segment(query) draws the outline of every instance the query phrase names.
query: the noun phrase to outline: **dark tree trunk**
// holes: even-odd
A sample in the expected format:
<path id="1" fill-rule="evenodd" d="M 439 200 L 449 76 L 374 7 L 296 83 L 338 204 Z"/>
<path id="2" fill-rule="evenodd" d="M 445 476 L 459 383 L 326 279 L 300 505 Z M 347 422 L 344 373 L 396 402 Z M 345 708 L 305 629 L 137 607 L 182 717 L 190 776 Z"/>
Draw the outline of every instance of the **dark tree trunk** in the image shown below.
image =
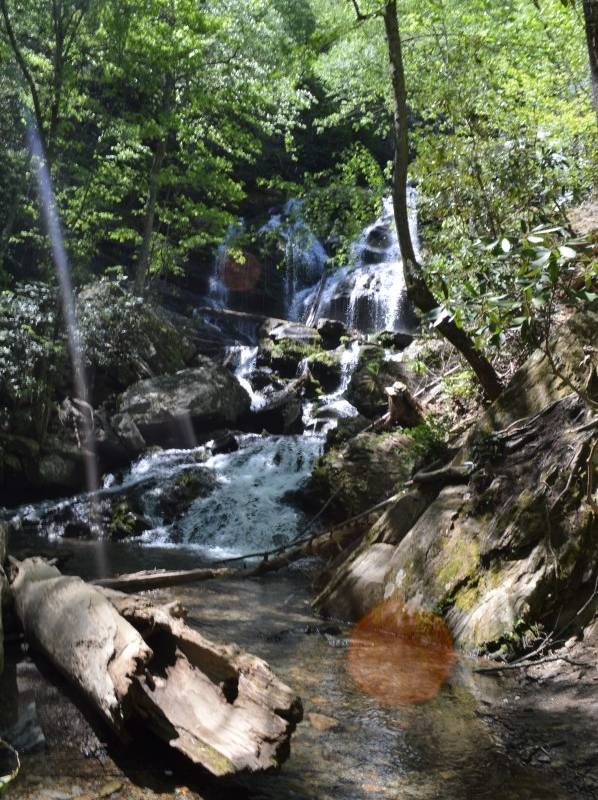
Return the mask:
<path id="1" fill-rule="evenodd" d="M 166 146 L 165 140 L 161 138 L 156 147 L 149 178 L 149 185 L 144 217 L 143 236 L 139 259 L 137 265 L 135 277 L 135 289 L 138 294 L 143 294 L 150 262 L 156 205 L 158 194 L 158 186 L 160 173 L 165 156 Z"/>
<path id="2" fill-rule="evenodd" d="M 424 314 L 432 312 L 440 306 L 426 284 L 421 265 L 417 260 L 410 232 L 407 196 L 407 173 L 409 158 L 408 117 L 402 47 L 397 12 L 396 0 L 387 0 L 384 9 L 384 20 L 389 56 L 394 105 L 394 128 L 395 144 L 392 189 L 395 220 L 403 262 L 406 287 L 410 301 Z M 477 349 L 468 334 L 460 328 L 451 320 L 443 320 L 437 327 L 465 358 L 473 369 L 488 399 L 493 400 L 501 393 L 502 386 L 491 363 Z"/>
<path id="3" fill-rule="evenodd" d="M 593 100 L 596 113 L 598 118 L 598 0 L 583 0 L 583 6 L 585 21 L 587 43 L 589 55 Z"/>

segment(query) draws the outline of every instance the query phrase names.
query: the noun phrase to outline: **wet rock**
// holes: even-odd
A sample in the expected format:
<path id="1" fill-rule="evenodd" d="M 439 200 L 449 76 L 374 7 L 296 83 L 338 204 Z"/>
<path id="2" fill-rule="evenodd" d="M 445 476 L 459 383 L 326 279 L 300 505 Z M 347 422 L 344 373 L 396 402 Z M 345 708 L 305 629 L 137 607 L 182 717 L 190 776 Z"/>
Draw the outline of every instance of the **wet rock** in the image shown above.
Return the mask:
<path id="1" fill-rule="evenodd" d="M 111 422 L 114 432 L 128 453 L 132 456 L 140 454 L 146 449 L 147 445 L 137 426 L 129 414 L 125 413 L 121 414 L 117 414 L 112 417 Z"/>
<path id="2" fill-rule="evenodd" d="M 218 482 L 213 472 L 206 468 L 196 467 L 185 471 L 170 483 L 163 487 L 158 504 L 158 509 L 166 523 L 170 523 L 182 516 L 196 499 L 206 497 L 214 491 Z"/>
<path id="3" fill-rule="evenodd" d="M 307 715 L 312 728 L 319 732 L 325 732 L 335 728 L 339 727 L 340 723 L 337 719 L 318 713 L 312 712 Z"/>
<path id="4" fill-rule="evenodd" d="M 263 326 L 260 332 L 262 336 L 266 335 L 272 340 L 276 342 L 286 341 L 292 341 L 315 347 L 321 346 L 322 342 L 319 332 L 314 328 L 309 327 L 299 323 L 275 320 L 271 320 Z"/>
<path id="5" fill-rule="evenodd" d="M 376 342 L 383 347 L 392 349 L 398 351 L 402 351 L 411 345 L 414 340 L 414 336 L 408 333 L 404 332 L 383 331 L 376 336 Z"/>
<path id="6" fill-rule="evenodd" d="M 194 445 L 197 432 L 212 430 L 235 423 L 249 412 L 250 404 L 249 396 L 236 379 L 228 370 L 217 365 L 206 357 L 202 357 L 197 367 L 180 371 L 174 374 L 141 381 L 132 386 L 118 398 L 118 409 L 120 414 L 127 414 L 147 443 L 170 447 Z"/>
<path id="7" fill-rule="evenodd" d="M 299 393 L 283 390 L 282 392 L 272 395 L 264 407 L 252 413 L 249 423 L 250 427 L 257 432 L 266 431 L 273 434 L 298 434 L 303 432 L 303 405 Z"/>
<path id="8" fill-rule="evenodd" d="M 107 526 L 107 530 L 111 539 L 118 540 L 132 538 L 139 536 L 152 528 L 151 522 L 142 516 L 134 512 L 126 499 L 114 505 Z"/>
<path id="9" fill-rule="evenodd" d="M 226 432 L 214 437 L 211 449 L 212 455 L 225 454 L 237 451 L 239 448 L 239 443 L 236 437 L 231 432 Z"/>
<path id="10" fill-rule="evenodd" d="M 348 333 L 346 326 L 339 320 L 329 319 L 323 318 L 318 321 L 316 329 L 322 340 L 323 346 L 327 349 L 335 349 L 340 345 L 342 337 L 346 337 Z"/>
<path id="11" fill-rule="evenodd" d="M 339 353 L 331 351 L 321 351 L 310 355 L 307 359 L 307 365 L 314 378 L 319 382 L 326 393 L 332 392 L 339 387 L 341 379 L 341 359 Z"/>
<path id="12" fill-rule="evenodd" d="M 319 351 L 319 346 L 299 339 L 282 338 L 275 341 L 268 338 L 260 341 L 257 357 L 257 367 L 269 367 L 282 378 L 289 379 L 296 377 L 301 363 L 311 355 Z"/>
<path id="13" fill-rule="evenodd" d="M 405 371 L 401 364 L 392 360 L 386 360 L 385 349 L 376 345 L 366 345 L 360 348 L 358 363 L 349 383 L 346 394 L 347 399 L 360 413 L 369 418 L 373 418 L 384 413 L 388 407 L 388 400 L 385 389 L 397 380 L 405 381 Z"/>

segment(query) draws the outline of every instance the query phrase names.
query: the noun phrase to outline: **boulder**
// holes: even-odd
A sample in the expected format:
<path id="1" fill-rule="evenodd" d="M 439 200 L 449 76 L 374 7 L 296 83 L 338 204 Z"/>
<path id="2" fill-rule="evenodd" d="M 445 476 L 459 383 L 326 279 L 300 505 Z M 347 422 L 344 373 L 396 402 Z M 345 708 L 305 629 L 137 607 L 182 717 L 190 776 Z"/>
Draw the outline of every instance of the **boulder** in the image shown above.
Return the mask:
<path id="1" fill-rule="evenodd" d="M 392 360 L 387 360 L 384 349 L 376 345 L 366 345 L 360 348 L 358 362 L 347 389 L 346 398 L 360 413 L 369 418 L 373 418 L 382 414 L 388 409 L 388 399 L 385 389 L 399 379 L 405 382 L 405 370 L 399 362 Z"/>
<path id="2" fill-rule="evenodd" d="M 195 467 L 185 471 L 162 488 L 157 507 L 165 523 L 170 523 L 182 516 L 196 499 L 208 496 L 213 492 L 217 484 L 217 478 L 211 470 L 203 467 Z"/>
<path id="3" fill-rule="evenodd" d="M 375 337 L 375 342 L 385 348 L 389 348 L 397 351 L 401 351 L 407 348 L 414 342 L 414 335 L 405 332 L 393 331 L 383 331 Z"/>
<path id="4" fill-rule="evenodd" d="M 342 367 L 340 353 L 328 350 L 324 350 L 314 353 L 307 357 L 306 363 L 312 375 L 321 385 L 323 390 L 327 393 L 332 392 L 338 388 L 341 380 Z"/>
<path id="5" fill-rule="evenodd" d="M 239 443 L 237 438 L 229 431 L 225 431 L 215 436 L 212 442 L 211 448 L 210 448 L 213 455 L 226 454 L 234 452 L 239 449 Z"/>
<path id="6" fill-rule="evenodd" d="M 346 326 L 342 321 L 333 319 L 321 318 L 317 323 L 316 329 L 322 340 L 323 346 L 327 349 L 335 349 L 341 344 L 341 338 L 348 336 L 348 332 Z"/>
<path id="7" fill-rule="evenodd" d="M 401 431 L 394 431 L 390 433 L 378 434 L 370 432 L 358 433 L 338 447 L 332 448 L 318 460 L 305 490 L 306 495 L 318 506 L 334 495 L 330 508 L 333 515 L 343 519 L 353 516 L 371 507 L 394 494 L 410 476 L 416 459 L 412 438 Z"/>
<path id="8" fill-rule="evenodd" d="M 195 434 L 233 425 L 250 411 L 250 397 L 234 376 L 226 369 L 217 365 L 206 357 L 199 357 L 197 366 L 176 373 L 140 381 L 132 386 L 117 399 L 118 413 L 127 415 L 137 428 L 146 443 L 170 447 L 192 447 L 197 439 Z"/>
<path id="9" fill-rule="evenodd" d="M 198 349 L 192 340 L 193 328 L 191 321 L 183 327 L 177 319 L 175 325 L 171 314 L 148 300 L 137 297 L 129 291 L 126 282 L 103 279 L 83 288 L 77 298 L 77 308 L 86 357 L 88 361 L 88 377 L 91 389 L 90 398 L 95 407 L 111 395 L 123 391 L 134 382 L 147 377 L 176 372 L 191 364 Z"/>

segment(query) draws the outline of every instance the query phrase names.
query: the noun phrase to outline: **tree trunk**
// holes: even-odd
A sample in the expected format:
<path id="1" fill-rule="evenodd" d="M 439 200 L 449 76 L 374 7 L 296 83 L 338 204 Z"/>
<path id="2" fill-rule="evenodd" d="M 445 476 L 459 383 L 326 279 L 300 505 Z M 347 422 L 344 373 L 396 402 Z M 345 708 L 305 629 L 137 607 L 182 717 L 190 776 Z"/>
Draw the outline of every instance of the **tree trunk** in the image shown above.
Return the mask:
<path id="1" fill-rule="evenodd" d="M 406 288 L 410 300 L 422 313 L 427 314 L 440 307 L 426 283 L 414 249 L 409 227 L 409 219 L 407 199 L 407 186 L 409 154 L 408 118 L 402 48 L 397 12 L 396 0 L 387 0 L 384 9 L 384 19 L 389 58 L 394 105 L 394 128 L 395 144 L 392 189 L 395 221 L 402 256 Z M 478 351 L 470 337 L 451 320 L 444 320 L 437 325 L 439 330 L 461 353 L 473 369 L 488 399 L 493 400 L 500 394 L 502 387 L 494 369 L 485 356 Z"/>
<path id="2" fill-rule="evenodd" d="M 135 277 L 135 291 L 139 294 L 143 294 L 150 262 L 151 250 L 154 227 L 155 211 L 158 192 L 158 186 L 159 178 L 166 151 L 166 142 L 163 137 L 157 144 L 150 172 L 148 192 L 145 209 L 142 244 Z"/>
<path id="3" fill-rule="evenodd" d="M 0 522 L 0 674 L 2 673 L 4 664 L 4 653 L 3 612 L 3 605 L 8 587 L 3 567 L 6 556 L 6 526 Z"/>
<path id="4" fill-rule="evenodd" d="M 184 611 L 178 603 L 157 606 L 148 598 L 131 597 L 99 589 L 75 577 L 63 576 L 56 568 L 39 558 L 16 562 L 17 573 L 12 585 L 16 610 L 29 642 L 48 658 L 87 698 L 123 740 L 128 738 L 128 722 L 142 722 L 169 745 L 217 776 L 266 770 L 279 765 L 288 756 L 290 737 L 302 714 L 300 699 L 272 673 L 266 662 L 235 647 L 215 644 L 184 623 Z"/>
<path id="5" fill-rule="evenodd" d="M 593 101 L 597 117 L 598 119 L 598 0 L 583 0 L 583 6 L 585 21 L 586 34 L 590 65 Z"/>

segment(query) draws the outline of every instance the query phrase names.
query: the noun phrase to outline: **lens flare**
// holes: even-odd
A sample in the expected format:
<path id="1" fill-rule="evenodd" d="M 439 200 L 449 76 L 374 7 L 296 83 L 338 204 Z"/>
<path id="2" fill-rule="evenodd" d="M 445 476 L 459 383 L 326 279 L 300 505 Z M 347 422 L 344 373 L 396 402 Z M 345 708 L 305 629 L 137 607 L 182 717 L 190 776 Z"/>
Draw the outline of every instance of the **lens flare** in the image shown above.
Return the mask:
<path id="1" fill-rule="evenodd" d="M 361 690 L 377 699 L 382 705 L 391 706 L 420 704 L 432 699 L 449 677 L 455 658 L 453 639 L 443 619 L 439 616 L 430 612 L 407 610 L 401 601 L 389 600 L 376 607 L 354 626 L 348 654 L 348 670 Z"/>
<path id="2" fill-rule="evenodd" d="M 81 416 L 83 431 L 82 451 L 85 469 L 87 490 L 91 493 L 91 521 L 97 526 L 98 516 L 95 512 L 96 508 L 95 494 L 99 487 L 99 476 L 93 425 L 93 411 L 89 402 L 89 394 L 75 303 L 68 261 L 59 219 L 48 165 L 38 131 L 32 124 L 26 131 L 38 188 L 41 212 L 51 246 L 53 260 L 56 270 L 61 300 L 62 312 L 65 324 L 69 351 L 73 372 L 73 384 L 74 396 L 83 404 L 83 412 Z M 100 573 L 105 570 L 105 556 L 102 546 L 98 551 Z"/>
<path id="3" fill-rule="evenodd" d="M 261 266 L 257 258 L 250 253 L 243 252 L 242 254 L 236 254 L 228 253 L 225 258 L 222 269 L 222 280 L 227 289 L 234 292 L 245 292 L 255 288 L 260 278 L 262 270 Z"/>

